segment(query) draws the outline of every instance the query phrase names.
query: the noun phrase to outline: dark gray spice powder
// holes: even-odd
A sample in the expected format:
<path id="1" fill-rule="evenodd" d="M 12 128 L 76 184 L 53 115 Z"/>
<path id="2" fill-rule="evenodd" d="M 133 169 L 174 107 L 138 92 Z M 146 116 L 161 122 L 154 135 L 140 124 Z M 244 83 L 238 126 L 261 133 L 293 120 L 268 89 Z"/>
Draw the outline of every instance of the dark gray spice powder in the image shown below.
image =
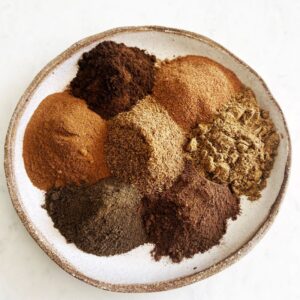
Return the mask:
<path id="1" fill-rule="evenodd" d="M 146 242 L 146 237 L 141 219 L 141 196 L 136 189 L 113 178 L 106 178 L 91 186 L 74 186 L 70 185 L 63 188 L 53 189 L 47 192 L 46 197 L 46 201 L 44 207 L 52 219 L 55 227 L 59 230 L 69 243 L 75 243 L 77 247 L 86 252 L 102 256 L 106 256 L 124 253 Z"/>

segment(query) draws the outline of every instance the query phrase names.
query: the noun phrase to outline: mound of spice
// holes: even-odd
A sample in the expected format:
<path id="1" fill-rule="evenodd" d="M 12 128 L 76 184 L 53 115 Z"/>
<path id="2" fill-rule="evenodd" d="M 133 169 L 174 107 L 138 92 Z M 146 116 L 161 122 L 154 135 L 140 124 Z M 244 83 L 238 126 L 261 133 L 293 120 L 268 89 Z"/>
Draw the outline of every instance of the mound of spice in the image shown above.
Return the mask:
<path id="1" fill-rule="evenodd" d="M 74 96 L 82 98 L 86 100 L 90 108 L 99 114 L 105 119 L 108 119 L 123 111 L 127 111 L 141 99 L 152 91 L 154 79 L 155 64 L 156 60 L 155 56 L 145 53 L 145 51 L 135 47 L 128 47 L 122 43 L 120 44 L 110 41 L 106 41 L 99 44 L 89 52 L 84 53 L 78 64 L 79 68 L 76 76 L 71 83 L 71 91 Z"/>
<path id="2" fill-rule="evenodd" d="M 153 100 L 151 96 L 148 96 L 138 103 L 131 111 L 120 114 L 109 122 L 108 127 L 108 135 L 105 147 L 105 153 L 108 165 L 113 175 L 128 183 L 134 184 L 141 192 L 147 194 L 163 190 L 171 186 L 173 182 L 181 172 L 184 166 L 184 160 L 182 147 L 185 140 L 183 132 L 176 124 L 164 109 Z"/>
<path id="3" fill-rule="evenodd" d="M 86 252 L 101 256 L 106 256 L 124 253 L 146 242 L 146 237 L 143 226 L 141 216 L 141 196 L 136 189 L 113 178 L 106 178 L 90 186 L 76 186 L 72 185 L 57 189 L 53 189 L 47 192 L 46 199 L 44 207 L 52 219 L 55 227 L 59 230 L 69 243 L 74 243 L 80 249 Z"/>
<path id="4" fill-rule="evenodd" d="M 143 219 L 146 231 L 150 242 L 155 244 L 153 252 L 154 257 L 157 261 L 163 256 L 169 256 L 173 262 L 179 262 L 184 258 L 188 258 L 199 252 L 204 252 L 219 243 L 227 228 L 227 218 L 235 219 L 239 213 L 239 199 L 231 193 L 227 186 L 214 183 L 206 179 L 202 176 L 188 163 L 185 169 L 178 179 L 170 189 L 163 193 L 148 197 L 143 197 Z"/>
<path id="5" fill-rule="evenodd" d="M 183 129 L 188 130 L 193 127 L 199 122 L 206 122 L 211 121 L 214 115 L 220 107 L 230 99 L 237 92 L 241 90 L 242 84 L 233 72 L 214 61 L 206 57 L 196 56 L 189 55 L 162 63 L 156 74 L 155 82 L 153 90 L 153 94 L 160 104 L 162 104 L 173 118 Z"/>
<path id="6" fill-rule="evenodd" d="M 41 189 L 47 190 L 53 187 L 57 187 L 72 183 L 79 184 L 82 182 L 93 183 L 102 178 L 109 176 L 109 172 L 104 157 L 104 140 L 106 139 L 107 129 L 106 122 L 98 115 L 89 109 L 84 101 L 74 97 L 65 92 L 50 95 L 43 100 L 34 113 L 26 128 L 23 145 L 23 155 L 26 171 L 32 182 L 36 186 Z"/>
<path id="7" fill-rule="evenodd" d="M 223 107 L 221 112 L 217 115 L 211 124 L 201 124 L 193 130 L 191 136 L 187 149 L 191 152 L 191 156 L 201 172 L 205 172 L 206 177 L 218 183 L 229 183 L 235 194 L 239 196 L 246 195 L 251 200 L 259 199 L 261 191 L 265 186 L 273 165 L 280 139 L 278 134 L 267 112 L 260 109 L 256 101 L 255 96 L 250 89 L 245 89 L 243 92 L 238 94 L 233 100 Z"/>

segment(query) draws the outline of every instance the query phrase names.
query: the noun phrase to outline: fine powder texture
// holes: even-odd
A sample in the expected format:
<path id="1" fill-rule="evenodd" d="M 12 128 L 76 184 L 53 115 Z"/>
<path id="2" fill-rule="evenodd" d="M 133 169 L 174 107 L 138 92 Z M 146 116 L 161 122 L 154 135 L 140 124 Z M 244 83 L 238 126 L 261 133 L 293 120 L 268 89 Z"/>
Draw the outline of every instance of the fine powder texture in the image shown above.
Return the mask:
<path id="1" fill-rule="evenodd" d="M 231 193 L 227 186 L 214 183 L 204 178 L 192 166 L 188 165 L 183 173 L 174 184 L 170 190 L 160 194 L 148 197 L 143 197 L 143 219 L 149 241 L 156 244 L 152 253 L 157 261 L 163 256 L 169 256 L 173 262 L 179 262 L 184 258 L 188 258 L 199 252 L 204 252 L 218 244 L 220 240 L 226 231 L 228 218 L 235 219 L 239 213 L 239 199 Z"/>
<path id="2" fill-rule="evenodd" d="M 104 157 L 104 140 L 106 139 L 107 129 L 106 122 L 98 115 L 89 109 L 84 101 L 73 97 L 66 92 L 53 94 L 43 100 L 34 113 L 26 129 L 23 144 L 23 155 L 26 171 L 32 182 L 36 186 L 41 189 L 47 190 L 53 187 L 63 186 L 69 183 L 81 184 L 82 182 L 93 183 L 102 178 L 109 176 L 109 172 Z"/>
<path id="3" fill-rule="evenodd" d="M 108 119 L 123 111 L 127 111 L 141 99 L 152 91 L 154 76 L 156 58 L 152 55 L 148 55 L 145 51 L 135 47 L 128 47 L 122 43 L 120 44 L 110 41 L 106 41 L 99 44 L 89 52 L 84 53 L 78 63 L 79 69 L 76 76 L 71 83 L 71 90 L 74 96 L 82 98 L 86 100 L 90 108 L 99 114 L 105 119 Z"/>
<path id="4" fill-rule="evenodd" d="M 90 186 L 67 186 L 63 188 L 53 189 L 47 192 L 46 197 L 46 201 L 44 207 L 52 219 L 55 227 L 59 230 L 69 243 L 75 243 L 78 248 L 86 252 L 101 256 L 106 256 L 124 253 L 146 242 L 146 237 L 143 226 L 141 216 L 141 196 L 136 189 L 113 178 L 106 178 Z"/>
<path id="5" fill-rule="evenodd" d="M 218 183 L 229 183 L 234 193 L 239 196 L 246 195 L 251 200 L 259 199 L 261 190 L 266 186 L 266 182 L 273 165 L 279 143 L 279 136 L 267 112 L 260 109 L 253 93 L 250 89 L 246 89 L 237 96 L 233 100 L 223 107 L 221 112 L 215 118 L 211 124 L 201 124 L 192 131 L 190 140 L 187 148 L 191 153 L 192 158 L 200 170 L 205 172 L 206 177 Z"/>
<path id="6" fill-rule="evenodd" d="M 216 62 L 206 57 L 196 56 L 184 56 L 173 60 L 164 62 L 158 70 L 156 75 L 153 93 L 158 102 L 164 106 L 173 118 L 183 129 L 188 130 L 193 127 L 199 122 L 206 122 L 210 121 L 219 108 L 231 98 L 236 92 L 240 91 L 242 84 L 233 72 L 232 72 Z"/>
<path id="7" fill-rule="evenodd" d="M 173 182 L 181 172 L 184 166 L 183 146 L 185 139 L 182 131 L 171 118 L 166 111 L 151 98 L 151 96 L 148 96 L 138 103 L 131 111 L 120 114 L 109 122 L 108 129 L 108 137 L 105 146 L 105 153 L 108 165 L 111 171 L 114 176 L 120 178 L 124 181 L 135 185 L 141 192 L 147 194 L 163 190 L 171 186 Z"/>

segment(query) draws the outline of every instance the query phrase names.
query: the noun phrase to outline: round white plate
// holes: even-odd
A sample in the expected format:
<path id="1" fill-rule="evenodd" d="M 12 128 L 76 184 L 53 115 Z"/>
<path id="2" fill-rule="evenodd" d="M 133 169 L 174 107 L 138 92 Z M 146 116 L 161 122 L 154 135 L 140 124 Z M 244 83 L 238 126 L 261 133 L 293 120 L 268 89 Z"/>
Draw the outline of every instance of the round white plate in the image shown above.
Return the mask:
<path id="1" fill-rule="evenodd" d="M 41 247 L 54 261 L 71 274 L 89 283 L 102 288 L 117 291 L 153 291 L 164 290 L 185 285 L 212 275 L 231 264 L 248 251 L 255 242 L 261 237 L 272 222 L 277 212 L 282 199 L 288 176 L 290 161 L 290 140 L 283 114 L 262 79 L 249 67 L 221 46 L 207 38 L 193 33 L 180 30 L 154 26 L 150 27 L 139 27 L 119 28 L 89 37 L 75 44 L 52 61 L 37 75 L 22 97 L 13 115 L 7 137 L 5 165 L 8 185 L 13 203 L 24 225 Z M 153 247 L 149 244 L 141 246 L 125 254 L 109 257 L 100 257 L 82 252 L 72 244 L 67 244 L 63 236 L 53 226 L 52 220 L 41 206 L 44 202 L 44 192 L 33 186 L 25 171 L 22 155 L 22 147 L 25 128 L 33 113 L 42 100 L 49 94 L 63 90 L 75 75 L 77 68 L 76 64 L 82 53 L 91 49 L 103 40 L 111 40 L 144 49 L 162 59 L 191 54 L 206 56 L 215 60 L 235 72 L 242 82 L 253 90 L 261 107 L 269 112 L 281 137 L 278 154 L 267 187 L 263 190 L 261 199 L 255 202 L 251 202 L 244 198 L 241 201 L 241 214 L 236 221 L 229 223 L 228 229 L 220 244 L 203 254 L 196 254 L 193 258 L 183 260 L 180 264 L 172 263 L 167 257 L 156 263 L 149 253 Z"/>

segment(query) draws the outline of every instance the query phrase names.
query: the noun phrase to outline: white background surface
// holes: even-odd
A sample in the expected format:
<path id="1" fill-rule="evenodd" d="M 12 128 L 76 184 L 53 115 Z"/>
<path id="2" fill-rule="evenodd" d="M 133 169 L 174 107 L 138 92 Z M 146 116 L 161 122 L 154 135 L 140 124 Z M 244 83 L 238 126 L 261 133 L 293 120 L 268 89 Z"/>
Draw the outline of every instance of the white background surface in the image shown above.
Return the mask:
<path id="1" fill-rule="evenodd" d="M 0 300 L 19 299 L 187 299 L 300 299 L 300 201 L 299 197 L 300 173 L 300 74 L 300 1 L 164 1 L 103 1 L 58 1 L 0 0 L 0 165 Z M 239 262 L 228 269 L 204 281 L 179 289 L 161 293 L 132 295 L 111 293 L 94 288 L 73 278 L 62 270 L 45 255 L 27 233 L 17 216 L 11 204 L 6 187 L 3 168 L 3 150 L 5 135 L 10 117 L 19 98 L 36 73 L 50 60 L 74 42 L 84 37 L 113 27 L 144 24 L 161 25 L 191 30 L 207 36 L 222 44 L 251 66 L 263 77 L 285 113 L 290 130 L 293 146 L 293 159 L 290 181 L 286 196 L 280 212 L 272 228 L 255 249 Z"/>

